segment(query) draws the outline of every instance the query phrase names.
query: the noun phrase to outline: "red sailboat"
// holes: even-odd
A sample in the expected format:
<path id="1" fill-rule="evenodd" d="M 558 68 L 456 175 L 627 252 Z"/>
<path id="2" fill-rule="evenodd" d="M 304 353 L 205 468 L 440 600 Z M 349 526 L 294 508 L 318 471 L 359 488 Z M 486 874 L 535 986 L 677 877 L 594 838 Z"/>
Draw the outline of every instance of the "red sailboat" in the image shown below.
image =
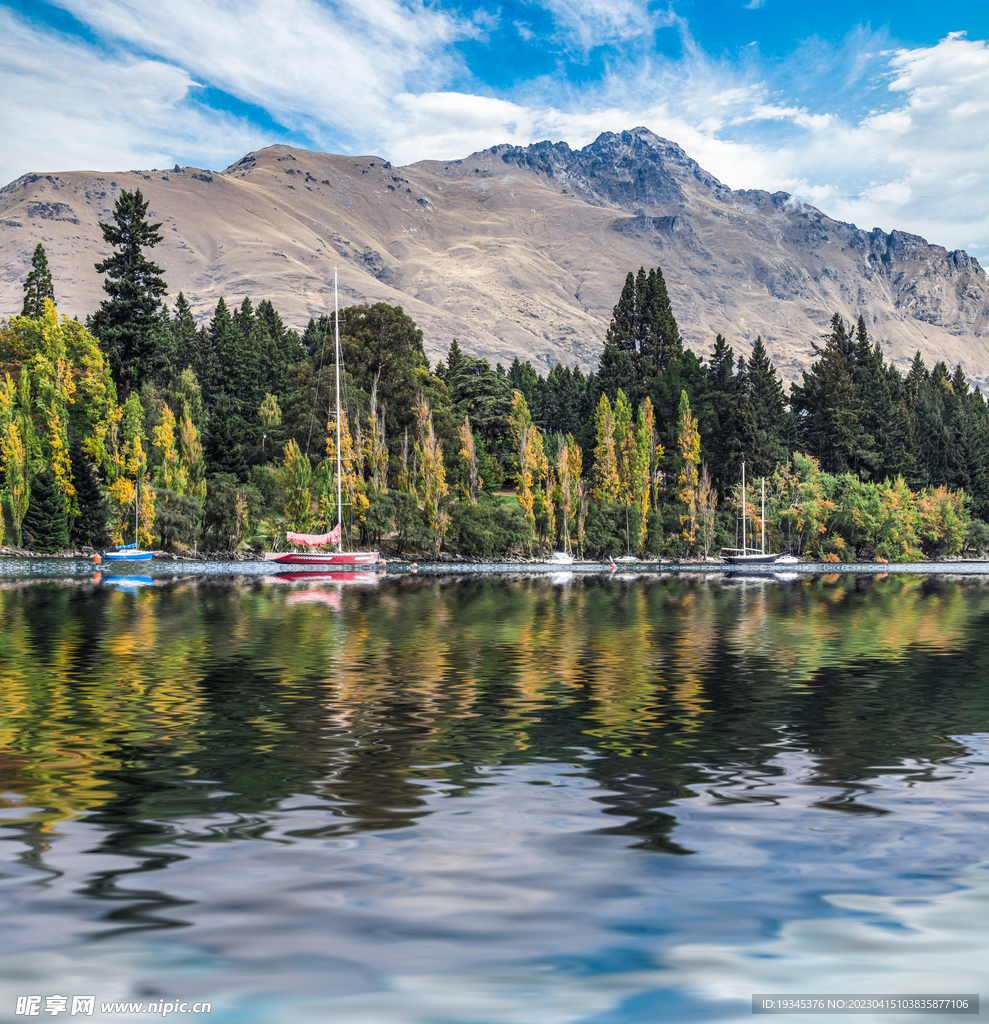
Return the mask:
<path id="1" fill-rule="evenodd" d="M 284 564 L 314 566 L 365 566 L 377 563 L 379 558 L 378 551 L 358 552 L 346 552 L 342 550 L 342 480 L 341 447 L 340 355 L 338 294 L 337 287 L 337 275 L 335 269 L 334 278 L 335 312 L 336 415 L 337 444 L 336 451 L 338 500 L 337 505 L 337 525 L 328 533 L 318 535 L 287 532 L 287 542 L 310 549 L 304 551 L 268 552 L 264 560 Z M 334 543 L 339 549 L 335 552 L 315 550 Z"/>
<path id="2" fill-rule="evenodd" d="M 367 565 L 376 563 L 378 559 L 378 552 L 346 552 L 339 550 L 335 552 L 314 550 L 332 544 L 341 547 L 341 525 L 339 521 L 337 525 L 331 532 L 319 535 L 287 533 L 288 543 L 310 548 L 304 551 L 268 552 L 264 555 L 266 561 L 295 565 L 335 566 Z"/>

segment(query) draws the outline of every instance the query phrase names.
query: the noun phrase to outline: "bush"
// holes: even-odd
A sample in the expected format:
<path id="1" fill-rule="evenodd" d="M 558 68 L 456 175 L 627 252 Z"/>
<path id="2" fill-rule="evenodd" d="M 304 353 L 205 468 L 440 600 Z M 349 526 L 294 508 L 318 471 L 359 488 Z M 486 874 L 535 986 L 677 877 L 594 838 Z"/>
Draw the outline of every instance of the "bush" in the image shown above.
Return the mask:
<path id="1" fill-rule="evenodd" d="M 419 508 L 414 495 L 404 492 L 391 492 L 389 496 L 392 500 L 394 525 L 396 533 L 395 543 L 398 552 L 404 552 L 410 547 L 416 550 L 426 550 L 432 544 L 432 531 L 425 513 Z"/>
<path id="2" fill-rule="evenodd" d="M 989 524 L 979 519 L 972 519 L 969 523 L 965 538 L 964 551 L 972 550 L 978 557 L 983 557 L 989 545 Z"/>
<path id="3" fill-rule="evenodd" d="M 473 505 L 466 502 L 457 503 L 451 509 L 451 519 L 446 541 L 462 555 L 489 558 L 523 550 L 530 536 L 530 526 L 524 512 L 517 502 L 507 503 L 483 500 Z"/>
<path id="4" fill-rule="evenodd" d="M 161 537 L 161 547 L 165 550 L 174 550 L 175 546 L 194 547 L 198 539 L 203 507 L 198 498 L 188 495 L 180 495 L 164 488 L 156 489 L 155 500 L 155 525 Z"/>
<path id="5" fill-rule="evenodd" d="M 262 502 L 259 492 L 251 485 L 240 485 L 234 474 L 218 473 L 209 477 L 206 500 L 203 507 L 203 543 L 207 550 L 234 550 L 243 538 L 250 534 L 257 521 Z"/>
<path id="6" fill-rule="evenodd" d="M 379 546 L 384 535 L 392 532 L 396 511 L 395 493 L 369 492 L 369 506 L 365 513 L 363 520 L 359 523 L 363 542 Z"/>
<path id="7" fill-rule="evenodd" d="M 250 467 L 247 477 L 247 483 L 257 491 L 264 510 L 280 512 L 280 492 L 279 483 L 275 472 L 265 466 L 255 465 Z"/>
<path id="8" fill-rule="evenodd" d="M 627 541 L 626 526 L 626 510 L 624 506 L 609 504 L 591 504 L 585 524 L 584 550 L 586 555 L 593 558 L 615 557 L 626 552 Z"/>

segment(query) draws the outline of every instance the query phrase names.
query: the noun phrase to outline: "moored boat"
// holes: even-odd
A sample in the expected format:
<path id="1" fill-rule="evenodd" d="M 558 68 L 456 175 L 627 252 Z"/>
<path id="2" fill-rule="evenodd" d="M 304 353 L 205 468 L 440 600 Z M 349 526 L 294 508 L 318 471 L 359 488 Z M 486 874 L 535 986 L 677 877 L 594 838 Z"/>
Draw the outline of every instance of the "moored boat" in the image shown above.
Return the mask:
<path id="1" fill-rule="evenodd" d="M 742 549 L 733 549 L 728 553 L 721 554 L 724 561 L 733 565 L 758 565 L 775 563 L 779 557 L 778 553 L 773 553 L 765 551 L 765 479 L 762 480 L 762 519 L 761 523 L 762 535 L 761 546 L 759 550 L 748 548 L 746 533 L 746 498 L 745 463 L 742 462 Z"/>
<path id="2" fill-rule="evenodd" d="M 136 541 L 128 545 L 121 545 L 115 551 L 109 552 L 104 552 L 101 557 L 101 561 L 137 561 L 150 560 L 152 557 L 152 551 L 138 548 Z"/>
<path id="3" fill-rule="evenodd" d="M 353 552 L 312 550 L 331 544 L 340 544 L 341 528 L 339 522 L 337 527 L 328 533 L 320 535 L 298 534 L 290 532 L 286 535 L 288 543 L 310 548 L 303 551 L 265 552 L 265 561 L 288 565 L 341 566 L 363 566 L 376 563 L 378 559 L 378 552 Z"/>
<path id="4" fill-rule="evenodd" d="M 115 551 L 102 553 L 101 560 L 114 562 L 125 561 L 137 561 L 152 560 L 152 551 L 139 548 L 139 538 L 140 534 L 139 525 L 141 483 L 139 475 L 137 483 L 135 502 L 135 541 L 126 545 L 118 545 Z"/>
<path id="5" fill-rule="evenodd" d="M 265 552 L 265 561 L 289 565 L 322 567 L 329 566 L 365 566 L 377 563 L 379 556 L 377 551 L 358 552 L 346 552 L 342 550 L 342 479 L 341 434 L 340 368 L 339 308 L 336 270 L 334 276 L 335 316 L 334 321 L 336 381 L 336 415 L 337 525 L 329 533 L 317 535 L 287 532 L 286 542 L 311 549 L 304 551 Z M 312 549 L 324 547 L 334 543 L 339 549 L 335 552 L 316 551 Z"/>

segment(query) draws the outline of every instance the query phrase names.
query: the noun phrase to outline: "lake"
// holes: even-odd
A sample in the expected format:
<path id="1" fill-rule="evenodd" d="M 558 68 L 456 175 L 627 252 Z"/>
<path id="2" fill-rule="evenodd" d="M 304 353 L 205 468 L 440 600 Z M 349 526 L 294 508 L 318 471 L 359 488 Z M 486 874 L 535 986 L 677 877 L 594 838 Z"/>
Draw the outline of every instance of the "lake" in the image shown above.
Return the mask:
<path id="1" fill-rule="evenodd" d="M 395 1024 L 598 1024 L 750 1020 L 752 993 L 978 993 L 989 961 L 989 579 L 821 575 L 784 582 L 723 577 L 387 577 L 364 583 L 289 582 L 229 565 L 126 581 L 117 570 L 66 578 L 63 564 L 0 571 L 0 1018 L 15 1020 L 18 997 L 53 997 L 96 996 L 95 1020 L 148 1019 L 131 1009 L 101 1016 L 101 1001 L 210 1003 L 211 1013 L 185 1013 L 183 1020 Z"/>

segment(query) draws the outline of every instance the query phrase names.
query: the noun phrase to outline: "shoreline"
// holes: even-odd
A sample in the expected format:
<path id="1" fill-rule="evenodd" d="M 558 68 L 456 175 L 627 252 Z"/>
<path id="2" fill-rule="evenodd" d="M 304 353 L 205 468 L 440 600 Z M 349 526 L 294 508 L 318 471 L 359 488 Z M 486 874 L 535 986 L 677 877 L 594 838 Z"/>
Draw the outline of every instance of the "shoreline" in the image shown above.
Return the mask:
<path id="1" fill-rule="evenodd" d="M 15 554 L 0 551 L 0 579 L 108 578 L 140 575 L 162 580 L 186 576 L 236 575 L 276 580 L 289 574 L 297 580 L 310 574 L 315 582 L 332 574 L 337 581 L 347 582 L 348 575 L 385 577 L 390 576 L 540 576 L 562 581 L 582 576 L 602 576 L 628 580 L 640 577 L 703 576 L 793 581 L 801 577 L 840 575 L 863 575 L 879 577 L 890 575 L 953 575 L 989 576 L 989 559 L 953 560 L 906 563 L 829 563 L 809 562 L 736 565 L 719 562 L 667 562 L 647 560 L 631 563 L 581 561 L 558 563 L 534 560 L 490 561 L 427 561 L 420 563 L 407 559 L 389 560 L 352 569 L 335 566 L 285 566 L 248 556 L 232 557 L 228 553 L 190 558 L 171 556 L 144 561 L 95 564 L 89 555 L 37 555 Z"/>

